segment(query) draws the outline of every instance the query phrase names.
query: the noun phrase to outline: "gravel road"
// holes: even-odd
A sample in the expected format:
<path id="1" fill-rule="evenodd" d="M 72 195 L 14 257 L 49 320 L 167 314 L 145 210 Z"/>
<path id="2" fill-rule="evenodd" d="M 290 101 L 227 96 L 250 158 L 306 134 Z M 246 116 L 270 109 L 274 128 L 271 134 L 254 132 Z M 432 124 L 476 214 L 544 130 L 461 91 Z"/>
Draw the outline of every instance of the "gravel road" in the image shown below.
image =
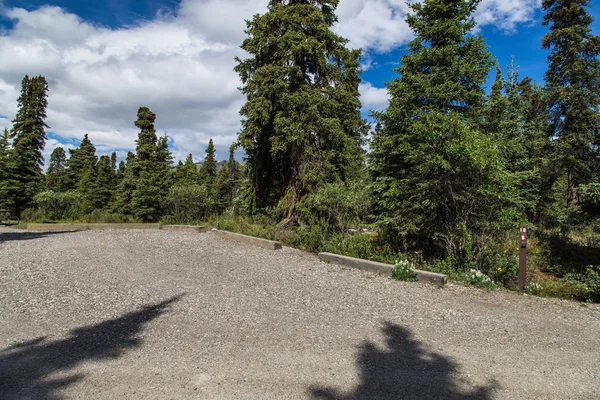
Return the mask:
<path id="1" fill-rule="evenodd" d="M 499 291 L 491 292 L 453 285 L 440 289 L 426 285 L 401 282 L 320 262 L 315 256 L 288 248 L 276 252 L 233 242 L 208 234 L 195 234 L 158 231 L 103 231 L 67 233 L 35 233 L 0 228 L 0 399 L 469 399 L 600 399 L 600 307 Z"/>

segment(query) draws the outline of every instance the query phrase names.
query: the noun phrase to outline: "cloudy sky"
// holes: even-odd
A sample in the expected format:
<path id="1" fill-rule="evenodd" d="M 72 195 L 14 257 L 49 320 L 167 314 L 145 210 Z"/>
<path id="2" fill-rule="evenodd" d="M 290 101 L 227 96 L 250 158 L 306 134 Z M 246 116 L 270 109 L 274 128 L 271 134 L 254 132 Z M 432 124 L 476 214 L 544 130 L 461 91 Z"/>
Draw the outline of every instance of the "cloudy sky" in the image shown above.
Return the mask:
<path id="1" fill-rule="evenodd" d="M 46 76 L 50 86 L 48 116 L 49 129 L 46 155 L 56 146 L 77 146 L 87 132 L 100 153 L 116 151 L 121 155 L 134 148 L 137 131 L 133 124 L 139 106 L 146 105 L 157 114 L 156 128 L 159 134 L 168 134 L 176 160 L 192 152 L 196 161 L 201 161 L 209 138 L 214 138 L 219 157 L 224 158 L 240 127 L 238 111 L 244 100 L 238 90 L 240 82 L 234 71 L 234 56 L 242 54 L 239 47 L 244 38 L 245 19 L 266 11 L 267 0 L 0 0 L 0 127 L 9 127 L 15 114 L 21 79 L 25 74 Z M 392 70 L 397 65 L 412 34 L 404 21 L 407 6 L 403 0 L 341 0 L 337 13 L 340 19 L 334 30 L 348 38 L 352 47 L 364 49 L 362 93 L 365 116 L 370 110 L 386 108 L 387 99 L 384 83 L 395 76 Z M 522 76 L 529 75 L 542 84 L 547 53 L 539 48 L 545 29 L 540 24 L 542 16 L 539 0 L 482 0 L 477 13 L 478 29 L 503 67 L 514 57 Z M 596 5 L 590 12 L 595 16 L 600 15 L 600 8 Z"/>

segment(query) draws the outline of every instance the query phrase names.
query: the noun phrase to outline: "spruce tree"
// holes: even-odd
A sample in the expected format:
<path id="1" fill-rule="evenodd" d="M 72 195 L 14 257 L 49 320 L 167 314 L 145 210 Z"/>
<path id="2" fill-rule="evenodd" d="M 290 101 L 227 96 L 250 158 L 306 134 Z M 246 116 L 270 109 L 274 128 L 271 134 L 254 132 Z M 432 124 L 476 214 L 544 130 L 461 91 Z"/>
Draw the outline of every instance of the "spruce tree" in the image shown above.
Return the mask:
<path id="1" fill-rule="evenodd" d="M 46 185 L 48 189 L 57 192 L 63 192 L 67 190 L 68 177 L 67 174 L 67 157 L 65 151 L 62 147 L 57 147 L 52 152 L 49 160 L 49 164 L 46 175 Z"/>
<path id="2" fill-rule="evenodd" d="M 16 214 L 20 215 L 21 210 L 30 202 L 33 197 L 42 187 L 43 177 L 42 168 L 44 161 L 42 153 L 46 140 L 45 128 L 49 128 L 45 122 L 46 116 L 48 84 L 43 76 L 31 77 L 25 76 L 22 81 L 22 87 L 20 96 L 17 101 L 18 109 L 11 131 L 11 136 L 13 140 L 11 156 L 8 167 L 9 175 L 6 182 L 7 195 L 15 209 Z"/>
<path id="3" fill-rule="evenodd" d="M 542 24 L 549 27 L 550 31 L 543 38 L 542 47 L 551 51 L 548 58 L 549 66 L 545 76 L 553 134 L 555 139 L 556 161 L 566 174 L 568 182 L 566 205 L 570 208 L 578 203 L 576 186 L 589 182 L 598 172 L 598 154 L 600 119 L 599 109 L 600 105 L 600 61 L 598 57 L 600 53 L 600 37 L 592 34 L 591 27 L 593 19 L 586 9 L 590 7 L 590 0 L 544 0 L 542 6 L 546 13 Z"/>
<path id="4" fill-rule="evenodd" d="M 200 179 L 201 183 L 205 184 L 209 187 L 213 185 L 216 179 L 217 173 L 217 162 L 215 156 L 215 149 L 214 144 L 212 138 L 209 141 L 206 151 L 206 155 L 204 160 L 200 169 Z"/>
<path id="5" fill-rule="evenodd" d="M 397 248 L 413 248 L 424 251 L 431 257 L 447 257 L 452 264 L 463 268 L 474 263 L 481 264 L 486 235 L 490 236 L 504 216 L 500 215 L 505 209 L 498 199 L 508 199 L 511 191 L 503 169 L 496 138 L 485 132 L 484 108 L 485 96 L 484 85 L 494 62 L 481 36 L 471 33 L 476 24 L 472 16 L 480 1 L 476 0 L 467 1 L 429 0 L 424 3 L 409 4 L 413 12 L 407 16 L 407 21 L 416 36 L 396 71 L 400 76 L 387 84 L 391 99 L 387 112 L 374 114 L 378 121 L 371 146 L 370 168 L 374 180 L 373 189 L 378 225 L 384 239 Z M 500 87 L 496 87 L 495 94 L 501 96 Z"/>
<path id="6" fill-rule="evenodd" d="M 95 208 L 100 209 L 105 208 L 109 205 L 115 190 L 114 186 L 115 182 L 114 171 L 112 167 L 112 161 L 110 157 L 103 154 L 99 159 L 96 171 L 96 189 L 94 192 L 92 197 Z"/>
<path id="7" fill-rule="evenodd" d="M 185 163 L 180 161 L 176 169 L 174 178 L 175 184 L 184 185 L 197 185 L 199 181 L 199 176 L 197 167 L 193 160 L 192 154 L 189 154 L 186 158 Z"/>
<path id="8" fill-rule="evenodd" d="M 240 169 L 238 162 L 234 159 L 234 154 L 236 147 L 234 143 L 230 148 L 229 158 L 227 162 L 219 171 L 216 183 L 217 191 L 218 191 L 216 204 L 219 212 L 223 212 L 225 210 L 234 211 L 234 200 L 239 189 Z"/>
<path id="9" fill-rule="evenodd" d="M 118 188 L 113 201 L 114 206 L 113 207 L 114 211 L 118 212 L 124 215 L 134 215 L 131 202 L 136 185 L 137 177 L 139 173 L 136 163 L 136 155 L 132 152 L 128 152 L 125 162 L 121 161 L 119 165 L 119 172 L 118 170 L 119 181 Z"/>
<path id="10" fill-rule="evenodd" d="M 163 213 L 163 200 L 169 188 L 169 172 L 172 161 L 172 157 L 168 147 L 168 140 L 166 136 L 158 139 L 154 126 L 156 115 L 146 107 L 140 107 L 138 111 L 138 118 L 135 124 L 140 130 L 137 141 L 135 165 L 133 172 L 135 187 L 131 194 L 131 209 L 136 217 L 146 222 L 156 222 Z"/>
<path id="11" fill-rule="evenodd" d="M 70 156 L 67 163 L 68 169 L 68 189 L 77 189 L 81 186 L 81 182 L 85 174 L 90 174 L 95 167 L 97 162 L 96 149 L 92 142 L 90 140 L 87 133 L 85 134 L 79 147 L 75 149 L 69 149 Z M 87 182 L 91 182 L 89 178 Z"/>
<path id="12" fill-rule="evenodd" d="M 296 204 L 308 193 L 315 191 L 321 183 L 347 179 L 362 163 L 362 136 L 367 132 L 367 125 L 361 117 L 358 87 L 360 51 L 346 49 L 347 41 L 330 30 L 337 20 L 335 12 L 338 0 L 271 0 L 265 15 L 257 15 L 247 23 L 247 38 L 241 46 L 250 56 L 244 60 L 238 59 L 236 69 L 243 83 L 242 91 L 248 100 L 240 112 L 243 118 L 239 140 L 247 155 L 247 172 L 251 188 L 251 202 L 255 208 L 279 205 L 286 213 L 285 223 L 292 222 Z"/>
<path id="13" fill-rule="evenodd" d="M 7 198 L 8 192 L 8 187 L 9 169 L 9 161 L 11 149 L 10 146 L 10 134 L 8 129 L 4 129 L 3 133 L 0 137 L 0 208 L 6 208 L 9 206 L 9 202 Z"/>

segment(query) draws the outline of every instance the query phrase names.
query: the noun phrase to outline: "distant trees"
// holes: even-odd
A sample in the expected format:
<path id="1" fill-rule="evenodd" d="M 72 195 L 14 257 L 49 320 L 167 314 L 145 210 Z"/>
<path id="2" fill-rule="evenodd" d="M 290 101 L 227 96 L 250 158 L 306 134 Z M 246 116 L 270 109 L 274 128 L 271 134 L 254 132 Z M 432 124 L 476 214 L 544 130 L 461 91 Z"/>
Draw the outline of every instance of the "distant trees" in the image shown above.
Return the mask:
<path id="1" fill-rule="evenodd" d="M 256 16 L 247 23 L 247 38 L 241 46 L 250 56 L 245 60 L 238 59 L 236 69 L 243 83 L 242 92 L 248 100 L 239 113 L 244 117 L 239 140 L 247 155 L 247 173 L 250 201 L 255 209 L 278 205 L 285 213 L 284 225 L 293 220 L 296 204 L 308 193 L 315 191 L 322 183 L 347 179 L 362 163 L 361 137 L 367 132 L 366 122 L 360 117 L 359 84 L 359 63 L 360 51 L 345 48 L 347 41 L 330 30 L 337 19 L 335 12 L 338 2 L 334 0 L 287 1 L 271 0 L 265 14 Z"/>
<path id="2" fill-rule="evenodd" d="M 598 178 L 598 155 L 600 120 L 599 108 L 600 104 L 600 61 L 598 57 L 600 53 L 600 37 L 592 34 L 591 29 L 593 19 L 586 9 L 592 3 L 588 0 L 543 0 L 542 7 L 546 12 L 543 23 L 551 29 L 542 40 L 542 47 L 551 51 L 548 58 L 549 66 L 545 76 L 551 124 L 555 140 L 556 160 L 568 177 L 566 206 L 572 207 L 578 204 L 577 186 Z"/>

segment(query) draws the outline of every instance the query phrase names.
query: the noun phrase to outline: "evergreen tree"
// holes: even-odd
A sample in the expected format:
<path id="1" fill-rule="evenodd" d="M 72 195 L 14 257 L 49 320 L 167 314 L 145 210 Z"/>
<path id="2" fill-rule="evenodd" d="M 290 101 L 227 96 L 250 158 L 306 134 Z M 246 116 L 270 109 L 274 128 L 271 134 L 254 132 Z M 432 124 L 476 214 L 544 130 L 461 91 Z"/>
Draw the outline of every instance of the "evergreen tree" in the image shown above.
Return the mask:
<path id="1" fill-rule="evenodd" d="M 45 124 L 46 114 L 48 85 L 43 75 L 31 78 L 25 76 L 22 81 L 22 87 L 20 96 L 17 101 L 18 109 L 11 132 L 13 140 L 11 156 L 7 170 L 9 174 L 5 185 L 7 195 L 10 199 L 10 203 L 14 206 L 16 214 L 20 215 L 21 210 L 28 204 L 36 193 L 41 189 L 43 177 L 42 168 L 44 161 L 42 153 L 46 140 L 45 128 L 49 127 Z"/>
<path id="2" fill-rule="evenodd" d="M 115 182 L 114 171 L 112 167 L 112 160 L 108 156 L 104 155 L 100 157 L 96 170 L 96 190 L 93 192 L 92 201 L 96 209 L 106 208 L 109 204 L 115 190 L 114 183 Z"/>
<path id="3" fill-rule="evenodd" d="M 236 147 L 234 143 L 230 148 L 229 158 L 227 162 L 219 171 L 216 183 L 218 192 L 216 204 L 219 212 L 229 209 L 230 213 L 234 211 L 234 200 L 239 189 L 240 169 L 238 162 L 234 159 L 234 154 Z"/>
<path id="4" fill-rule="evenodd" d="M 206 151 L 206 155 L 201 167 L 200 172 L 200 182 L 206 184 L 208 188 L 213 185 L 216 179 L 217 173 L 217 162 L 215 156 L 215 149 L 214 144 L 212 139 L 210 139 Z"/>
<path id="5" fill-rule="evenodd" d="M 120 178 L 116 195 L 114 199 L 114 209 L 115 211 L 125 215 L 134 215 L 133 210 L 131 206 L 131 202 L 136 185 L 137 178 L 139 173 L 136 163 L 136 155 L 132 152 L 128 152 L 125 162 L 120 161 L 118 175 Z"/>
<path id="6" fill-rule="evenodd" d="M 293 219 L 296 204 L 307 194 L 317 189 L 318 185 L 326 181 L 346 180 L 362 163 L 362 137 L 367 131 L 367 125 L 361 117 L 358 87 L 360 51 L 345 48 L 347 41 L 330 30 L 337 19 L 335 12 L 338 0 L 271 0 L 265 15 L 257 15 L 246 24 L 248 37 L 241 46 L 251 56 L 243 60 L 238 59 L 236 69 L 244 85 L 241 90 L 248 100 L 239 113 L 244 117 L 239 139 L 247 155 L 247 172 L 251 187 L 251 201 L 254 207 L 279 205 L 287 214 L 284 224 Z"/>
<path id="7" fill-rule="evenodd" d="M 8 193 L 8 187 L 7 187 L 9 175 L 9 161 L 11 149 L 10 146 L 10 134 L 8 129 L 4 129 L 2 136 L 0 136 L 0 208 L 4 208 L 8 207 L 8 201 L 7 197 Z"/>
<path id="8" fill-rule="evenodd" d="M 174 179 L 175 183 L 181 185 L 193 185 L 198 184 L 199 180 L 199 176 L 197 167 L 193 160 L 192 154 L 189 154 L 186 158 L 185 163 L 180 161 L 176 168 Z"/>
<path id="9" fill-rule="evenodd" d="M 479 0 L 466 1 L 429 0 L 423 4 L 415 3 L 410 5 L 413 11 L 406 19 L 416 36 L 397 71 L 400 76 L 387 84 L 392 99 L 386 112 L 374 114 L 379 123 L 373 137 L 370 167 L 373 178 L 373 193 L 379 226 L 384 238 L 397 247 L 408 247 L 426 250 L 429 256 L 446 257 L 456 266 L 465 267 L 473 263 L 482 264 L 483 250 L 487 245 L 485 237 L 489 238 L 507 210 L 498 199 L 508 200 L 512 192 L 503 170 L 496 137 L 485 133 L 484 108 L 485 93 L 483 86 L 493 65 L 492 58 L 481 36 L 470 34 L 476 24 L 472 17 Z M 492 96 L 501 96 L 501 83 L 498 79 Z"/>
<path id="10" fill-rule="evenodd" d="M 85 134 L 79 147 L 75 149 L 69 149 L 70 156 L 67 163 L 68 169 L 68 188 L 73 190 L 80 188 L 82 180 L 85 174 L 92 174 L 97 162 L 96 149 L 90 140 L 87 133 Z M 90 177 L 86 181 L 91 182 Z"/>
<path id="11" fill-rule="evenodd" d="M 87 164 L 81 173 L 81 177 L 78 183 L 77 191 L 81 196 L 81 200 L 80 209 L 83 214 L 88 214 L 101 207 L 98 203 L 96 198 L 96 194 L 99 188 L 98 187 L 97 173 L 96 166 L 91 164 Z"/>
<path id="12" fill-rule="evenodd" d="M 163 200 L 169 188 L 169 171 L 172 161 L 172 157 L 168 147 L 168 140 L 166 136 L 157 139 L 156 132 L 154 126 L 156 115 L 146 107 L 140 107 L 138 111 L 138 118 L 135 124 L 140 130 L 137 142 L 134 177 L 135 177 L 135 187 L 131 195 L 131 207 L 135 216 L 144 221 L 157 221 L 163 213 Z"/>
<path id="13" fill-rule="evenodd" d="M 68 190 L 67 185 L 68 181 L 67 172 L 67 157 L 65 151 L 62 147 L 57 147 L 52 152 L 49 160 L 49 164 L 46 175 L 46 185 L 48 189 L 57 192 L 63 192 Z"/>
<path id="14" fill-rule="evenodd" d="M 600 53 L 600 37 L 592 34 L 591 29 L 593 19 L 586 9 L 591 6 L 590 0 L 544 0 L 542 6 L 546 13 L 543 24 L 551 29 L 542 40 L 542 47 L 551 51 L 548 59 L 549 67 L 545 77 L 549 103 L 556 153 L 556 160 L 567 176 L 568 181 L 567 198 L 567 207 L 575 206 L 578 202 L 576 189 L 578 185 L 589 182 L 598 171 L 598 154 L 600 119 L 599 109 L 600 105 L 600 61 L 598 57 Z"/>

